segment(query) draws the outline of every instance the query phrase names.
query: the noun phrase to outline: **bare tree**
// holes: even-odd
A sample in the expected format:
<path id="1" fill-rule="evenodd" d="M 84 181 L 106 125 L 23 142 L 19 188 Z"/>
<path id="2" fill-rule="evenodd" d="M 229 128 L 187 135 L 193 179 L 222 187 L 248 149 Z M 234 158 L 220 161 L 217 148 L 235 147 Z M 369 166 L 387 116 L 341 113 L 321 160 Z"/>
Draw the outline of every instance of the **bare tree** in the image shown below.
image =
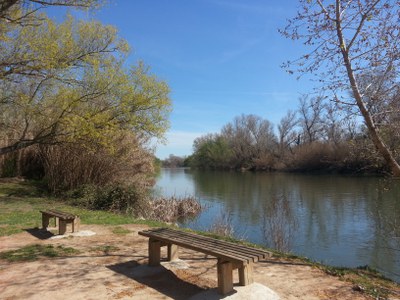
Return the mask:
<path id="1" fill-rule="evenodd" d="M 382 71 L 377 71 L 373 72 L 367 72 L 357 77 L 359 83 L 359 87 L 363 94 L 363 99 L 367 109 L 371 115 L 376 127 L 379 129 L 381 136 L 385 143 L 391 151 L 395 151 L 400 148 L 399 124 L 400 106 L 400 84 L 396 84 L 396 75 L 392 72 L 385 73 Z"/>
<path id="2" fill-rule="evenodd" d="M 285 116 L 281 119 L 279 125 L 278 124 L 279 140 L 279 153 L 281 157 L 284 157 L 286 151 L 291 149 L 291 145 L 296 141 L 297 137 L 297 133 L 295 130 L 296 125 L 297 127 L 298 122 L 297 115 L 296 111 L 291 111 L 290 109 Z"/>
<path id="3" fill-rule="evenodd" d="M 276 137 L 274 133 L 272 124 L 267 120 L 255 115 L 242 115 L 235 118 L 233 122 L 226 125 L 222 128 L 221 133 L 229 142 L 236 157 L 236 161 L 243 167 L 248 167 L 251 165 L 252 161 L 263 158 L 274 150 L 276 143 Z"/>
<path id="4" fill-rule="evenodd" d="M 359 77 L 370 72 L 383 74 L 383 78 L 386 82 L 387 74 L 394 73 L 392 87 L 398 86 L 400 63 L 400 24 L 399 20 L 400 8 L 400 1 L 392 0 L 300 0 L 300 6 L 298 14 L 293 19 L 289 20 L 287 25 L 281 32 L 284 36 L 296 40 L 302 40 L 305 45 L 312 47 L 311 51 L 295 61 L 284 65 L 288 68 L 297 64 L 297 71 L 303 74 L 308 73 L 317 75 L 319 81 L 323 83 L 325 88 L 334 92 L 338 105 L 355 106 L 363 119 L 367 128 L 371 139 L 377 149 L 390 167 L 394 176 L 400 177 L 400 166 L 392 152 L 383 140 L 380 129 L 367 105 L 366 95 L 360 87 Z M 372 101 L 383 101 L 385 94 L 373 93 L 377 98 Z M 348 100 L 343 91 L 352 90 L 352 97 Z M 365 86 L 364 91 L 374 88 L 374 84 Z M 294 71 L 288 69 L 290 74 Z"/>
<path id="5" fill-rule="evenodd" d="M 169 157 L 164 160 L 163 161 L 162 163 L 163 167 L 172 168 L 176 168 L 183 167 L 184 165 L 185 157 L 175 156 L 177 155 L 170 154 Z"/>
<path id="6" fill-rule="evenodd" d="M 298 109 L 300 116 L 299 123 L 302 128 L 303 132 L 303 140 L 307 143 L 311 143 L 318 140 L 321 136 L 323 130 L 322 115 L 324 109 L 323 98 L 322 96 L 315 97 L 311 98 L 308 96 L 304 96 L 299 99 L 300 104 Z"/>
<path id="7" fill-rule="evenodd" d="M 342 141 L 344 136 L 343 119 L 337 111 L 337 107 L 333 103 L 329 103 L 329 104 L 325 106 L 325 112 L 322 123 L 323 123 L 324 136 L 327 141 L 334 144 L 334 145 L 338 145 Z"/>

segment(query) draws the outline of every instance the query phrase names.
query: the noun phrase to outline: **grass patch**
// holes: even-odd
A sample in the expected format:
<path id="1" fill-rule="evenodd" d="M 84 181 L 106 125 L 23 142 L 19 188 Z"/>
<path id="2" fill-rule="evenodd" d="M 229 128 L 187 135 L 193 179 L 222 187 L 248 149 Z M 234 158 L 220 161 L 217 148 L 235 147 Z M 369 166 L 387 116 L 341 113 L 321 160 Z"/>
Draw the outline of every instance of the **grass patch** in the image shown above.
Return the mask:
<path id="1" fill-rule="evenodd" d="M 120 226 L 116 226 L 118 227 L 114 227 L 112 231 L 114 234 L 121 235 L 125 235 L 131 233 L 131 231 Z"/>
<path id="2" fill-rule="evenodd" d="M 0 236 L 5 236 L 15 234 L 21 232 L 21 229 L 19 227 L 15 226 L 10 226 L 0 225 Z"/>
<path id="3" fill-rule="evenodd" d="M 31 245 L 15 250 L 3 252 L 0 253 L 0 259 L 6 260 L 10 262 L 33 261 L 38 259 L 42 257 L 55 257 L 66 256 L 79 253 L 79 251 L 73 248 L 60 246 L 55 247 L 52 245 L 42 245 L 34 244 L 36 245 Z"/>
<path id="4" fill-rule="evenodd" d="M 82 224 L 111 225 L 136 224 L 144 224 L 152 227 L 164 225 L 160 222 L 144 220 L 138 220 L 128 215 L 95 210 L 90 210 L 76 206 L 68 205 L 65 201 L 45 195 L 42 191 L 39 184 L 34 182 L 0 183 L 0 236 L 10 235 L 22 232 L 26 229 L 37 228 L 41 228 L 41 215 L 40 210 L 51 209 L 59 210 L 71 213 L 79 216 L 81 220 Z"/>
<path id="5" fill-rule="evenodd" d="M 25 197 L 23 198 L 32 197 L 41 197 L 45 194 L 46 194 L 42 186 L 39 182 L 32 181 L 10 182 L 1 182 L 0 180 L 0 197 L 6 197 L 4 196 L 12 197 L 10 196 L 19 197 Z"/>

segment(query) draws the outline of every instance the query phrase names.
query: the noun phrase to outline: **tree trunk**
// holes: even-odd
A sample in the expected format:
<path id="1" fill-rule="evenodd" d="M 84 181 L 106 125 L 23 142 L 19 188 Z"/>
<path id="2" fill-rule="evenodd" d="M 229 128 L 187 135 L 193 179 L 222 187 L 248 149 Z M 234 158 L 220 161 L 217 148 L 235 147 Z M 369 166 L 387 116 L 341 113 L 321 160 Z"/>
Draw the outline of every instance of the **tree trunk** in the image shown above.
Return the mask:
<path id="1" fill-rule="evenodd" d="M 372 141 L 377 149 L 386 161 L 391 169 L 393 176 L 400 177 L 400 165 L 395 159 L 393 155 L 379 135 L 378 129 L 375 125 L 374 121 L 371 115 L 367 109 L 364 103 L 359 89 L 357 83 L 353 70 L 347 47 L 344 39 L 342 30 L 341 26 L 340 11 L 340 0 L 336 0 L 336 27 L 337 35 L 339 40 L 341 51 L 353 94 L 355 98 L 357 105 L 364 119 L 365 123 L 367 127 Z"/>
<path id="2" fill-rule="evenodd" d="M 33 140 L 28 140 L 30 141 L 19 141 L 10 146 L 0 147 L 0 156 L 9 153 L 22 149 L 26 148 L 32 145 L 37 144 L 37 141 Z"/>

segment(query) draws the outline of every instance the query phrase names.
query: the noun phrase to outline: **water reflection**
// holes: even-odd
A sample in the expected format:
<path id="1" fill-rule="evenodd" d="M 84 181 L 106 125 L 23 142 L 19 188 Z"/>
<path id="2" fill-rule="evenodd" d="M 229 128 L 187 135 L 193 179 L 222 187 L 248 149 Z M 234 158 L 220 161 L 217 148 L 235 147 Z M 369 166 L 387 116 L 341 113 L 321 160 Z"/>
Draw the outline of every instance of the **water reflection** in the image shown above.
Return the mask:
<path id="1" fill-rule="evenodd" d="M 193 171 L 189 169 L 164 169 L 157 183 L 158 192 L 167 195 L 194 195 L 209 207 L 197 220 L 186 223 L 185 226 L 203 230 L 208 228 L 222 211 L 230 213 L 235 233 L 241 237 L 245 234 L 248 240 L 261 244 L 278 247 L 279 240 L 288 240 L 280 246 L 289 248 L 295 253 L 309 257 L 315 260 L 334 265 L 355 266 L 369 265 L 378 269 L 391 278 L 400 282 L 400 181 L 388 181 L 381 178 L 321 175 L 311 175 L 225 172 L 217 171 Z"/>
<path id="2" fill-rule="evenodd" d="M 188 171 L 188 169 L 182 168 L 173 168 L 171 169 L 162 169 L 157 179 L 157 183 L 154 191 L 155 196 L 168 196 L 166 197 L 175 196 L 179 196 L 194 195 L 195 193 L 194 182 L 191 175 Z"/>
<path id="3" fill-rule="evenodd" d="M 291 243 L 297 230 L 298 219 L 296 214 L 293 209 L 293 206 L 288 195 L 285 193 L 280 193 L 273 191 L 263 203 L 261 213 L 263 221 L 262 223 L 263 237 L 267 246 L 284 252 L 291 250 Z"/>

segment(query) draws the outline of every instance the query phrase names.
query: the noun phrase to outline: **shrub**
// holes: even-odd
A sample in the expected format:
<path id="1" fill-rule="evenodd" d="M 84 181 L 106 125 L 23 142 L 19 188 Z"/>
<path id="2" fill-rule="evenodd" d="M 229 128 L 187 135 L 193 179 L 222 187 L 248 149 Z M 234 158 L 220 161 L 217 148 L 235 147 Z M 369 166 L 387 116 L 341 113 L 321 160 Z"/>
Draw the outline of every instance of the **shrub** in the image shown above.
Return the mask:
<path id="1" fill-rule="evenodd" d="M 154 178 L 150 175 L 154 174 L 154 156 L 151 150 L 147 147 L 149 137 L 139 137 L 129 130 L 120 132 L 104 145 L 94 140 L 83 140 L 73 143 L 68 143 L 36 145 L 17 151 L 0 156 L 0 177 L 24 176 L 30 179 L 43 180 L 50 192 L 57 195 L 84 185 L 91 185 L 104 186 L 110 184 L 131 184 L 136 187 L 149 188 L 154 182 Z M 0 137 L 0 146 L 4 146 L 3 142 Z"/>
<path id="2" fill-rule="evenodd" d="M 89 209 L 110 211 L 127 213 L 135 217 L 139 217 L 164 222 L 175 222 L 179 220 L 196 216 L 202 209 L 201 204 L 193 197 L 179 198 L 175 197 L 167 198 L 150 199 L 147 190 L 138 188 L 131 185 L 108 185 L 103 187 L 99 187 L 92 185 L 83 185 L 76 189 L 66 192 L 63 196 L 68 199 L 71 204 L 84 207 Z"/>
<path id="3" fill-rule="evenodd" d="M 112 184 L 101 187 L 90 185 L 84 185 L 78 188 L 64 194 L 64 197 L 70 198 L 70 202 L 73 204 L 96 210 L 103 210 L 128 213 L 138 217 L 144 217 L 149 209 L 148 198 L 145 191 L 143 191 L 131 185 L 130 186 L 122 185 L 110 185 Z"/>
<path id="4" fill-rule="evenodd" d="M 306 144 L 298 147 L 292 159 L 294 159 L 288 164 L 289 168 L 298 171 L 312 171 L 324 169 L 328 168 L 331 164 L 333 155 L 333 151 L 331 147 L 323 143 L 315 142 L 310 144 Z"/>
<path id="5" fill-rule="evenodd" d="M 2 157 L 2 159 L 1 164 L 2 162 L 1 169 L 1 177 L 13 177 L 17 175 L 17 163 L 15 155 L 9 155 Z"/>

